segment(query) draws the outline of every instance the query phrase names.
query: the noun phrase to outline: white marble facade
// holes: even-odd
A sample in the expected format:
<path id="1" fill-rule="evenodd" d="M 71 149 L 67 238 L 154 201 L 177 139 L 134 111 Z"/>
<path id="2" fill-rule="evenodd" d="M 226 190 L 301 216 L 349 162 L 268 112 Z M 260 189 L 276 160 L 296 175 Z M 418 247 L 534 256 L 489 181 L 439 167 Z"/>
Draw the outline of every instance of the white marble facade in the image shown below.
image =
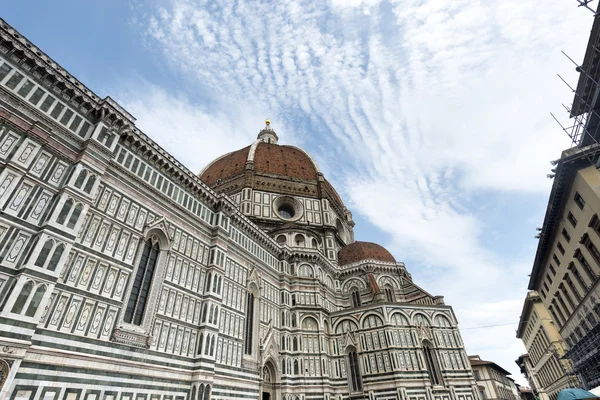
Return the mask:
<path id="1" fill-rule="evenodd" d="M 216 193 L 135 126 L 135 119 L 110 98 L 100 99 L 0 19 L 0 398 L 27 400 L 83 400 L 324 399 L 476 400 L 475 383 L 451 307 L 414 284 L 403 263 L 368 258 L 340 266 L 336 254 L 353 241 L 351 218 L 330 207 L 326 199 L 296 196 L 304 208 L 303 219 L 274 235 L 261 228 L 260 217 L 268 223 L 279 220 L 272 204 L 281 194 L 250 189 L 231 196 Z M 241 210 L 244 199 L 253 204 L 249 212 Z"/>

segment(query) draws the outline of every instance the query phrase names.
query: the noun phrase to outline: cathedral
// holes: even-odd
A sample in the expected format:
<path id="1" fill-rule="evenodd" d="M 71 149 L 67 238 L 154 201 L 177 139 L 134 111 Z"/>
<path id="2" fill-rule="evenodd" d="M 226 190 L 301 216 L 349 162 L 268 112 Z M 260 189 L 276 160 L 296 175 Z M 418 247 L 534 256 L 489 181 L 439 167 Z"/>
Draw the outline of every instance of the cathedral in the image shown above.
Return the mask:
<path id="1" fill-rule="evenodd" d="M 12 400 L 212 400 L 246 399 L 275 400 L 480 400 L 453 309 L 415 283 L 405 265 L 379 244 L 354 240 L 352 213 L 312 158 L 302 149 L 281 143 L 269 120 L 250 145 L 217 158 L 200 171 L 190 171 L 137 127 L 135 118 L 110 97 L 101 98 L 0 18 L 0 398 Z"/>

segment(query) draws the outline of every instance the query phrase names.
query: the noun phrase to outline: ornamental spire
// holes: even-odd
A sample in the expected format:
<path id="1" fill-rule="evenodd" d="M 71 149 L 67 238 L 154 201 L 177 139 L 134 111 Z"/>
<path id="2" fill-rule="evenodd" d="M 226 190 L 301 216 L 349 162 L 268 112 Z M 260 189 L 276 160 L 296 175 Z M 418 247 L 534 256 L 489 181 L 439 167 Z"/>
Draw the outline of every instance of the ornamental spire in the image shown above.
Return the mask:
<path id="1" fill-rule="evenodd" d="M 277 144 L 278 142 L 278 137 L 275 131 L 271 128 L 270 123 L 271 123 L 270 119 L 267 118 L 265 121 L 265 126 L 259 133 L 257 139 L 258 139 L 266 143 Z"/>

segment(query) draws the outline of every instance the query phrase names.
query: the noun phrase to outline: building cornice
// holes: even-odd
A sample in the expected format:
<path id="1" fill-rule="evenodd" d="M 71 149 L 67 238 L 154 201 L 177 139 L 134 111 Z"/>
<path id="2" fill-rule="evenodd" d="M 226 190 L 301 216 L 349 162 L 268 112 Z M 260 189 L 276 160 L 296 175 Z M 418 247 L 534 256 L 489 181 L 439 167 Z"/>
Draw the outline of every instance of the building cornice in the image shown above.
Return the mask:
<path id="1" fill-rule="evenodd" d="M 569 193 L 573 183 L 573 179 L 577 171 L 591 165 L 588 156 L 597 153 L 600 146 L 594 144 L 583 148 L 575 147 L 564 151 L 556 166 L 556 171 L 547 207 L 530 278 L 528 286 L 528 290 L 538 290 L 538 286 L 540 282 L 549 250 L 557 233 L 556 228 L 562 217 Z"/>

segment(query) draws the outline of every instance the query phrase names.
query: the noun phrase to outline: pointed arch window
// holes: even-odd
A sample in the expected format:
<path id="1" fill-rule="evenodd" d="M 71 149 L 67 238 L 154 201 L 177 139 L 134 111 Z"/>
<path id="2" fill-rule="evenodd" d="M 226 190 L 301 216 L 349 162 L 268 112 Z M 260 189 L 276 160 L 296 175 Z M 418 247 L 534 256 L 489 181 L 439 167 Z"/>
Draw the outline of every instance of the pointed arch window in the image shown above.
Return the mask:
<path id="1" fill-rule="evenodd" d="M 386 287 L 385 290 L 386 297 L 388 302 L 393 302 L 395 301 L 395 297 L 393 289 L 389 287 Z"/>
<path id="2" fill-rule="evenodd" d="M 45 243 L 38 256 L 34 264 L 34 265 L 39 267 L 43 267 L 54 245 L 54 241 L 50 239 L 45 242 Z"/>
<path id="3" fill-rule="evenodd" d="M 57 219 L 57 224 L 62 225 L 63 225 L 73 205 L 73 201 L 72 199 L 68 199 L 64 204 L 62 209 L 61 210 Z"/>
<path id="4" fill-rule="evenodd" d="M 87 193 L 91 193 L 92 189 L 94 186 L 96 179 L 96 177 L 97 176 L 93 175 L 89 177 L 88 181 L 87 181 L 84 189 L 82 190 Z"/>
<path id="5" fill-rule="evenodd" d="M 353 307 L 360 307 L 362 304 L 360 293 L 358 289 L 353 289 L 351 292 L 351 299 Z"/>
<path id="6" fill-rule="evenodd" d="M 72 229 L 74 228 L 78 220 L 83 209 L 83 205 L 81 204 L 77 204 L 72 214 L 71 215 L 67 224 L 67 228 Z"/>
<path id="7" fill-rule="evenodd" d="M 32 281 L 28 281 L 23 287 L 16 300 L 11 310 L 11 313 L 20 314 L 22 311 L 32 290 L 33 290 L 34 284 Z"/>
<path id="8" fill-rule="evenodd" d="M 158 242 L 152 243 L 152 239 L 148 239 L 144 245 L 143 252 L 138 267 L 124 317 L 125 322 L 137 325 L 141 325 L 146 305 L 147 299 L 152 281 L 160 249 Z"/>
<path id="9" fill-rule="evenodd" d="M 245 354 L 250 355 L 252 354 L 253 335 L 254 315 L 254 302 L 255 298 L 252 292 L 247 293 L 246 306 L 246 318 L 245 341 Z"/>
<path id="10" fill-rule="evenodd" d="M 25 313 L 25 316 L 30 317 L 34 317 L 38 309 L 41 302 L 46 291 L 46 286 L 44 285 L 40 285 L 36 290 L 29 304 Z"/>
<path id="11" fill-rule="evenodd" d="M 88 174 L 88 172 L 86 169 L 82 169 L 79 174 L 74 184 L 75 187 L 80 188 L 81 188 Z"/>
<path id="12" fill-rule="evenodd" d="M 441 373 L 440 372 L 435 354 L 431 346 L 431 342 L 425 341 L 423 343 L 423 349 L 425 361 L 429 374 L 431 382 L 435 386 L 441 385 L 442 383 Z"/>
<path id="13" fill-rule="evenodd" d="M 351 348 L 347 355 L 348 365 L 348 381 L 350 389 L 350 392 L 358 392 L 362 391 L 362 376 L 361 378 L 359 363 L 356 351 L 357 349 Z"/>
<path id="14" fill-rule="evenodd" d="M 53 254 L 47 267 L 47 269 L 51 271 L 55 271 L 63 254 L 65 248 L 64 244 L 59 244 L 55 249 Z"/>

